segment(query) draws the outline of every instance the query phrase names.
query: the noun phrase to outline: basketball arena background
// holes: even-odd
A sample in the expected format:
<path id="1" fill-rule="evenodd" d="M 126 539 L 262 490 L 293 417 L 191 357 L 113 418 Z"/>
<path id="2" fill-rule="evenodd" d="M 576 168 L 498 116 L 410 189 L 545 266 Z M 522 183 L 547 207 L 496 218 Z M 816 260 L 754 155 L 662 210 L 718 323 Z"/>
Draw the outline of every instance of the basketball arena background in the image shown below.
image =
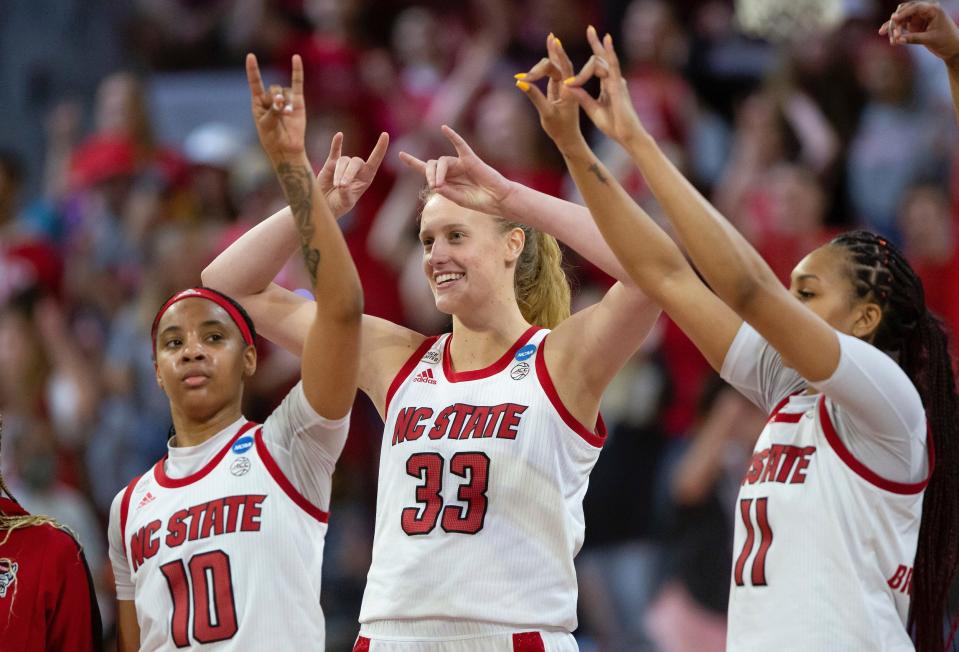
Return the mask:
<path id="1" fill-rule="evenodd" d="M 105 544 L 106 516 L 114 493 L 164 453 L 170 420 L 166 398 L 155 382 L 149 342 L 150 320 L 162 300 L 176 289 L 198 284 L 200 270 L 234 238 L 282 206 L 281 190 L 255 139 L 242 56 L 253 50 L 277 83 L 295 51 L 304 56 L 312 162 L 321 165 L 334 132 L 344 131 L 346 153 L 365 156 L 382 129 L 392 135 L 390 154 L 372 187 L 342 223 L 364 282 L 367 311 L 433 334 L 447 328 L 421 278 L 414 219 L 422 180 L 403 168 L 395 154 L 402 148 L 422 158 L 450 152 L 437 127 L 446 122 L 464 134 L 480 156 L 511 178 L 555 195 L 573 198 L 572 183 L 513 77 L 543 56 L 546 34 L 556 33 L 578 66 L 589 57 L 584 28 L 590 23 L 614 35 L 640 118 L 678 164 L 756 246 L 784 280 L 800 256 L 842 229 L 866 225 L 901 245 L 924 279 L 929 305 L 959 331 L 959 267 L 957 131 L 945 68 L 922 48 L 893 48 L 875 32 L 897 3 L 877 0 L 702 0 L 479 0 L 468 2 L 376 0 L 2 0 L 0 10 L 0 411 L 3 415 L 3 472 L 27 510 L 52 515 L 76 530 L 88 554 L 108 632 L 112 631 L 113 587 Z M 651 339 L 609 389 L 602 409 L 611 434 L 586 496 L 587 538 L 577 562 L 580 585 L 580 644 L 585 651 L 722 650 L 735 490 L 763 417 L 719 382 L 685 336 L 664 316 Z M 381 423 L 366 398 L 358 397 L 349 440 L 334 477 L 333 513 L 326 548 L 323 601 L 330 651 L 350 650 L 369 561 Z M 248 385 L 246 416 L 261 420 L 297 379 L 298 361 L 263 341 L 260 370 Z M 637 171 L 620 151 L 590 131 L 588 136 L 639 203 L 659 212 Z M 568 254 L 576 304 L 592 301 L 611 282 L 602 272 Z M 296 259 L 280 280 L 291 289 L 307 285 Z M 959 17 L 959 2 L 943 3 Z"/>

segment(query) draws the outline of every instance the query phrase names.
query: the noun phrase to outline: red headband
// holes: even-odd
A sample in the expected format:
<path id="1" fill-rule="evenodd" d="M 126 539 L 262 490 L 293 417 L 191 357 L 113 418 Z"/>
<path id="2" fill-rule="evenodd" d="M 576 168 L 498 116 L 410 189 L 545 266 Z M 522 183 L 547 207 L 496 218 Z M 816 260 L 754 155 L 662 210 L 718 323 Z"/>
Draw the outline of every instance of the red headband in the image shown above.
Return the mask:
<path id="1" fill-rule="evenodd" d="M 254 345 L 252 333 L 241 313 L 232 303 L 219 294 L 204 288 L 191 288 L 179 292 L 170 298 L 158 311 L 152 325 L 151 336 L 154 355 L 156 350 L 156 339 L 159 322 L 165 312 L 175 303 L 184 299 L 193 298 L 203 298 L 211 301 L 223 308 L 228 314 L 239 329 L 243 338 L 247 345 Z"/>

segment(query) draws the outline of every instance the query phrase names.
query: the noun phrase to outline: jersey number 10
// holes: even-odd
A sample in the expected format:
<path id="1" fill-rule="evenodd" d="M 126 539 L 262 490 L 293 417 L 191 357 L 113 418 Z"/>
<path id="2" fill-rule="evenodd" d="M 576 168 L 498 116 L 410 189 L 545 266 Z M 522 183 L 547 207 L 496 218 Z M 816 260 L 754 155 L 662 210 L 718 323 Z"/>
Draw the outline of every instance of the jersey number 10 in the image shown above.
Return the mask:
<path id="1" fill-rule="evenodd" d="M 744 573 L 746 564 L 751 552 L 758 542 L 758 546 L 753 560 L 750 579 L 753 586 L 767 586 L 765 565 L 768 551 L 773 541 L 773 533 L 769 523 L 767 509 L 768 497 L 753 499 L 741 499 L 739 504 L 741 517 L 746 530 L 746 537 L 743 548 L 738 557 L 734 569 L 734 578 L 737 586 L 745 586 Z M 751 511 L 754 502 L 756 526 L 754 528 Z"/>
<path id="2" fill-rule="evenodd" d="M 467 480 L 458 486 L 457 500 L 467 503 L 465 507 L 443 504 L 442 490 L 445 460 L 438 452 L 412 454 L 406 464 L 407 474 L 423 481 L 416 487 L 415 498 L 423 507 L 409 507 L 402 510 L 401 523 L 404 532 L 410 536 L 430 534 L 439 520 L 444 531 L 452 533 L 475 534 L 483 528 L 488 505 L 486 493 L 488 486 L 490 458 L 482 452 L 459 452 L 450 457 L 450 472 Z"/>
<path id="3" fill-rule="evenodd" d="M 171 561 L 160 567 L 168 583 L 173 603 L 171 623 L 171 635 L 176 646 L 181 648 L 191 646 L 188 630 L 189 622 L 193 622 L 193 638 L 199 643 L 208 643 L 230 639 L 237 633 L 238 627 L 233 591 L 229 557 L 222 549 L 193 555 L 186 566 L 182 560 Z"/>

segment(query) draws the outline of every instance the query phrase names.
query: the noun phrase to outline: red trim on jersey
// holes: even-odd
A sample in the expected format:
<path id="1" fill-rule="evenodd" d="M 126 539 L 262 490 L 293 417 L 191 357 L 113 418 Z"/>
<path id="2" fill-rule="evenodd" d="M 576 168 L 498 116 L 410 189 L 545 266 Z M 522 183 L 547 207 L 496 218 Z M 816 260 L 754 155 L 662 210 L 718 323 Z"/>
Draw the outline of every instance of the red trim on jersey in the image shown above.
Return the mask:
<path id="1" fill-rule="evenodd" d="M 224 457 L 231 447 L 241 436 L 252 428 L 258 424 L 247 421 L 239 430 L 205 466 L 193 474 L 182 478 L 171 478 L 165 473 L 164 464 L 168 456 L 166 455 L 158 461 L 154 467 L 154 475 L 159 485 L 165 488 L 179 488 L 193 483 L 205 477 Z"/>
<path id="2" fill-rule="evenodd" d="M 934 467 L 934 452 L 931 437 L 927 435 L 928 471 L 926 479 L 916 483 L 904 483 L 892 481 L 882 477 L 870 469 L 852 455 L 838 435 L 827 410 L 824 396 L 819 399 L 819 415 L 825 437 L 829 444 L 846 465 L 860 477 L 881 489 L 898 494 L 915 494 L 920 492 L 926 487 Z"/>
<path id="3" fill-rule="evenodd" d="M 432 346 L 438 338 L 438 336 L 433 336 L 425 339 L 408 359 L 404 363 L 394 378 L 389 387 L 386 395 L 384 409 L 384 415 L 388 413 L 390 403 L 395 393 L 410 374 L 425 354 Z"/>
<path id="4" fill-rule="evenodd" d="M 443 350 L 443 370 L 448 381 L 453 383 L 483 379 L 504 371 L 513 359 L 517 351 L 529 341 L 542 328 L 535 326 L 530 326 L 500 358 L 485 368 L 460 372 L 456 372 L 453 368 L 450 351 L 452 335 L 446 340 Z"/>
<path id="5" fill-rule="evenodd" d="M 770 423 L 798 423 L 803 417 L 805 413 L 804 412 L 790 413 L 777 412 L 767 421 Z"/>
<path id="6" fill-rule="evenodd" d="M 540 341 L 535 361 L 536 374 L 543 389 L 553 406 L 566 425 L 575 432 L 587 442 L 597 448 L 601 448 L 605 442 L 607 435 L 606 427 L 601 414 L 597 415 L 596 432 L 592 432 L 572 415 L 563 403 L 556 390 L 546 365 L 545 358 L 545 343 L 549 336 Z"/>
<path id="7" fill-rule="evenodd" d="M 512 637 L 513 652 L 545 652 L 545 647 L 543 639 L 539 632 L 523 632 L 514 634 Z"/>
<path id="8" fill-rule="evenodd" d="M 127 486 L 121 499 L 120 512 L 120 521 L 121 539 L 124 543 L 124 548 L 126 545 L 125 528 L 127 520 L 131 496 L 134 489 L 139 480 L 143 476 L 135 476 Z"/>
<path id="9" fill-rule="evenodd" d="M 268 450 L 262 436 L 262 426 L 254 435 L 256 449 L 266 468 L 270 474 L 287 496 L 299 507 L 318 521 L 324 524 L 328 522 L 329 514 L 313 504 L 300 493 L 292 484 L 284 474 Z"/>
<path id="10" fill-rule="evenodd" d="M 369 652 L 370 644 L 370 639 L 359 635 L 353 649 L 353 652 Z"/>

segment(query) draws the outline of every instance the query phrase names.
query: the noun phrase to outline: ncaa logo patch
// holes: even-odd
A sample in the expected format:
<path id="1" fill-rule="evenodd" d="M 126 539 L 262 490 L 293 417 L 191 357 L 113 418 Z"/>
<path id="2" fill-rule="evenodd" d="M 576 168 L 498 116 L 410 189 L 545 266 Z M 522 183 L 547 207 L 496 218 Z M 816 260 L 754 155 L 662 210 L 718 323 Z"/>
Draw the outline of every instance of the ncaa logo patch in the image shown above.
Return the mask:
<path id="1" fill-rule="evenodd" d="M 528 344 L 518 349 L 514 357 L 518 361 L 524 361 L 530 358 L 535 352 L 537 347 L 533 344 Z"/>
<path id="2" fill-rule="evenodd" d="M 530 365 L 524 362 L 520 362 L 513 366 L 510 372 L 510 375 L 513 380 L 520 380 L 526 377 L 530 372 Z"/>
<path id="3" fill-rule="evenodd" d="M 235 442 L 232 447 L 232 452 L 236 454 L 241 454 L 249 450 L 254 445 L 254 441 L 252 436 L 247 435 L 242 437 Z"/>

